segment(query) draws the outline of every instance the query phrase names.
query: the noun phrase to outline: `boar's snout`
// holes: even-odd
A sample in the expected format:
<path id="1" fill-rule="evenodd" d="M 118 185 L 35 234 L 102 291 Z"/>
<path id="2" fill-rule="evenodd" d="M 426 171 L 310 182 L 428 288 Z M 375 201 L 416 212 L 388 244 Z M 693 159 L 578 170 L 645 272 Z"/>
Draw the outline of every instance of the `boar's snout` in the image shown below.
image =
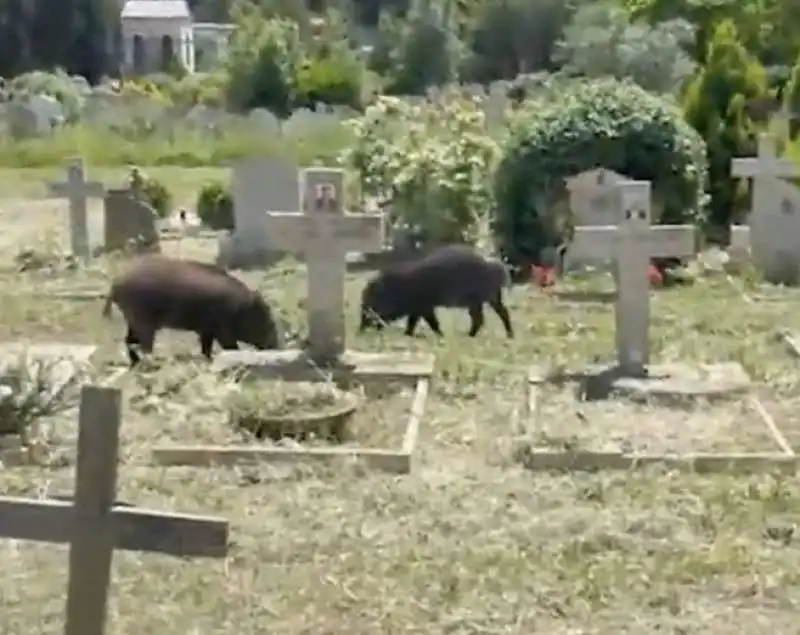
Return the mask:
<path id="1" fill-rule="evenodd" d="M 242 341 L 260 350 L 280 349 L 280 339 L 276 323 L 271 311 L 265 301 L 259 296 L 254 299 L 245 319 L 244 330 Z"/>

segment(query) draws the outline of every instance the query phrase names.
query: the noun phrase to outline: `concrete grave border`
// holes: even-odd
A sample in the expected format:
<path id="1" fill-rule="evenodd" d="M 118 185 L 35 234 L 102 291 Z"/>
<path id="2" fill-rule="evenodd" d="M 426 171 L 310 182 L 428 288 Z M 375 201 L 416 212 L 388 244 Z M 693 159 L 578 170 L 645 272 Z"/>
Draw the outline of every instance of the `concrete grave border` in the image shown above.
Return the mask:
<path id="1" fill-rule="evenodd" d="M 757 394 L 747 395 L 748 405 L 764 424 L 780 451 L 766 452 L 666 454 L 646 454 L 634 453 L 555 450 L 551 448 L 534 445 L 535 430 L 532 434 L 528 427 L 537 410 L 542 386 L 555 381 L 538 367 L 532 367 L 529 372 L 523 409 L 523 434 L 514 436 L 514 444 L 517 449 L 520 462 L 528 469 L 534 471 L 567 470 L 573 471 L 632 470 L 654 465 L 661 465 L 669 469 L 701 473 L 745 473 L 779 471 L 785 473 L 795 473 L 798 466 L 798 458 L 780 430 L 773 415 Z M 515 430 L 519 431 L 519 422 L 515 422 Z"/>
<path id="2" fill-rule="evenodd" d="M 427 403 L 435 361 L 432 354 L 404 360 L 392 354 L 371 354 L 347 352 L 342 355 L 342 367 L 333 373 L 333 381 L 378 382 L 382 383 L 396 381 L 414 386 L 401 448 L 387 449 L 356 447 L 305 448 L 264 447 L 239 445 L 227 446 L 177 445 L 157 447 L 151 451 L 152 463 L 158 466 L 227 467 L 242 464 L 275 463 L 311 463 L 349 458 L 362 462 L 371 469 L 398 474 L 411 474 L 420 427 Z M 322 370 L 308 362 L 304 354 L 290 350 L 259 353 L 231 351 L 218 356 L 214 363 L 216 370 L 222 371 L 243 366 L 260 379 L 284 379 L 288 381 L 320 381 Z"/>
<path id="3" fill-rule="evenodd" d="M 55 363 L 76 363 L 82 366 L 91 366 L 91 359 L 97 351 L 97 346 L 92 344 L 80 344 L 64 342 L 0 342 L 0 350 L 6 355 L 27 354 L 34 359 L 51 359 Z M 44 460 L 70 455 L 74 449 L 64 446 L 55 446 L 43 447 L 37 444 L 25 445 L 20 435 L 3 435 L 0 439 L 0 468 L 5 469 L 38 464 Z M 127 374 L 129 369 L 127 367 L 118 369 L 94 385 L 100 387 L 112 387 Z M 34 352 L 37 348 L 41 351 L 55 350 L 62 347 L 65 351 L 80 349 L 82 353 L 78 356 L 62 355 L 38 355 Z M 64 412 L 76 411 L 81 404 L 77 403 Z M 68 379 L 55 388 L 59 390 Z"/>

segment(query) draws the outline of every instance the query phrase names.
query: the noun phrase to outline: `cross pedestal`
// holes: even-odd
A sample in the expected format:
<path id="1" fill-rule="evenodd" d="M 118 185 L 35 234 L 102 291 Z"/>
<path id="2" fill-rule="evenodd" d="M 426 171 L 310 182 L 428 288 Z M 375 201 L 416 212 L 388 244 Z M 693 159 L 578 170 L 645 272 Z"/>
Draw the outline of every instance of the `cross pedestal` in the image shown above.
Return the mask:
<path id="1" fill-rule="evenodd" d="M 105 194 L 105 189 L 102 183 L 96 182 L 87 182 L 82 159 L 76 158 L 69 161 L 67 165 L 67 181 L 51 183 L 47 186 L 52 197 L 63 197 L 69 199 L 69 216 L 71 248 L 73 255 L 84 260 L 88 260 L 90 256 L 89 232 L 87 214 L 87 198 L 102 198 Z"/>
<path id="2" fill-rule="evenodd" d="M 289 252 L 305 254 L 308 271 L 308 316 L 310 357 L 317 364 L 328 365 L 338 359 L 345 350 L 344 293 L 347 251 L 370 253 L 379 252 L 382 246 L 382 216 L 378 214 L 345 214 L 343 208 L 344 175 L 340 169 L 315 168 L 304 171 L 301 201 L 303 212 L 274 212 L 266 214 L 266 226 L 271 239 Z"/>
<path id="3" fill-rule="evenodd" d="M 121 394 L 117 389 L 87 386 L 82 389 L 79 416 L 79 433 L 74 500 L 33 500 L 11 497 L 0 497 L 0 538 L 70 544 L 69 571 L 65 635 L 104 635 L 111 567 L 114 549 L 156 552 L 179 556 L 201 556 L 224 558 L 227 553 L 229 527 L 227 521 L 211 517 L 171 514 L 115 504 L 119 437 L 121 418 L 120 406 Z"/>
<path id="4" fill-rule="evenodd" d="M 649 344 L 648 340 L 650 285 L 647 272 L 652 257 L 686 257 L 695 253 L 695 229 L 692 225 L 650 226 L 651 183 L 640 181 L 625 181 L 618 186 L 620 208 L 622 212 L 618 226 L 578 227 L 575 231 L 573 241 L 580 253 L 599 258 L 615 258 L 618 275 L 618 287 L 615 311 L 616 349 L 619 371 L 624 375 L 643 376 L 649 363 Z"/>

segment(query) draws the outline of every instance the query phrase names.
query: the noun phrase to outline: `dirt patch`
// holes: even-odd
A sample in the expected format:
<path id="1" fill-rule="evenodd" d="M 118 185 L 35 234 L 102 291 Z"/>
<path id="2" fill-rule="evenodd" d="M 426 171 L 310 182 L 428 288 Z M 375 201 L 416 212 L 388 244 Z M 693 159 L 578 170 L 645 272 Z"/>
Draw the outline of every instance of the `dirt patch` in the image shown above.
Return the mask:
<path id="1" fill-rule="evenodd" d="M 711 403 L 699 400 L 684 408 L 671 408 L 650 404 L 640 404 L 621 399 L 587 402 L 576 401 L 573 385 L 561 388 L 546 384 L 540 389 L 537 416 L 531 423 L 530 429 L 541 438 L 541 445 L 570 449 L 580 449 L 594 451 L 620 451 L 628 453 L 667 454 L 685 454 L 701 452 L 756 452 L 779 451 L 778 446 L 760 417 L 748 404 L 745 397 Z"/>

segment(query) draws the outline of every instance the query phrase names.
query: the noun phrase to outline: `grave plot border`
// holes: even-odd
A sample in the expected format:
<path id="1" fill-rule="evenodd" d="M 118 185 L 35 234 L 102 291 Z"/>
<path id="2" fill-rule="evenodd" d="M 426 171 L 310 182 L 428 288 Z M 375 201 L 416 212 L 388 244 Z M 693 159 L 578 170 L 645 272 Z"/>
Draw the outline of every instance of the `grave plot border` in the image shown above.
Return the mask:
<path id="1" fill-rule="evenodd" d="M 178 241 L 184 239 L 209 239 L 216 240 L 221 230 L 214 230 L 206 228 L 201 228 L 189 230 L 184 230 L 176 228 L 158 228 L 158 232 L 159 240 L 164 241 Z"/>
<path id="2" fill-rule="evenodd" d="M 362 462 L 371 469 L 398 474 L 411 474 L 419 433 L 429 395 L 435 359 L 432 355 L 426 355 L 414 360 L 395 360 L 393 370 L 379 367 L 370 368 L 368 361 L 361 368 L 356 360 L 355 368 L 349 367 L 333 379 L 368 383 L 396 381 L 414 386 L 402 442 L 399 448 L 389 449 L 360 447 L 302 448 L 267 447 L 238 445 L 226 446 L 174 445 L 152 448 L 150 461 L 157 466 L 226 467 L 243 464 L 274 463 L 311 463 L 341 459 L 353 459 Z M 257 374 L 263 378 L 282 379 L 298 381 L 319 379 L 319 368 L 297 363 L 300 354 L 295 351 L 281 351 L 282 365 L 257 369 Z M 358 360 L 358 355 L 348 351 L 344 357 Z"/>
<path id="3" fill-rule="evenodd" d="M 793 298 L 781 297 L 772 297 L 768 295 L 749 292 L 733 275 L 725 273 L 725 278 L 727 282 L 731 287 L 746 303 L 751 305 L 760 304 L 768 305 L 774 303 L 790 300 Z M 798 290 L 798 287 L 788 287 L 792 289 Z M 800 299 L 800 293 L 798 293 L 798 299 Z"/>
<path id="4" fill-rule="evenodd" d="M 63 459 L 72 463 L 76 460 L 74 447 L 62 445 L 45 446 L 35 443 L 28 445 L 24 443 L 21 435 L 4 435 L 0 440 L 0 468 L 5 469 L 38 465 L 51 461 L 55 464 L 59 464 Z M 98 382 L 92 382 L 93 386 L 100 388 L 113 388 L 123 378 L 128 374 L 129 368 L 125 367 L 116 370 Z M 91 359 L 97 351 L 97 347 L 92 345 L 79 345 L 94 348 L 93 352 L 84 359 L 78 360 L 82 363 L 91 364 Z M 58 345 L 64 346 L 68 343 L 40 343 L 32 342 L 29 346 Z M 56 363 L 64 361 L 77 361 L 66 356 L 53 358 Z M 79 409 L 80 402 L 62 412 L 71 412 Z M 7 342 L 1 345 L 7 346 L 14 343 Z M 23 342 L 20 348 L 25 348 Z"/>
<path id="5" fill-rule="evenodd" d="M 538 367 L 532 367 L 529 372 L 522 416 L 523 434 L 514 436 L 514 444 L 519 460 L 525 468 L 534 471 L 566 470 L 575 471 L 621 470 L 628 471 L 654 465 L 661 465 L 669 469 L 706 474 L 719 473 L 752 473 L 778 471 L 789 474 L 797 472 L 798 458 L 782 433 L 769 409 L 764 404 L 757 394 L 751 393 L 747 395 L 748 404 L 767 429 L 780 452 L 749 452 L 733 453 L 717 452 L 701 453 L 641 453 L 609 452 L 582 450 L 577 451 L 559 450 L 535 445 L 527 426 L 537 409 L 541 390 L 544 385 L 553 381 Z M 519 431 L 520 424 L 516 421 L 515 430 Z"/>

